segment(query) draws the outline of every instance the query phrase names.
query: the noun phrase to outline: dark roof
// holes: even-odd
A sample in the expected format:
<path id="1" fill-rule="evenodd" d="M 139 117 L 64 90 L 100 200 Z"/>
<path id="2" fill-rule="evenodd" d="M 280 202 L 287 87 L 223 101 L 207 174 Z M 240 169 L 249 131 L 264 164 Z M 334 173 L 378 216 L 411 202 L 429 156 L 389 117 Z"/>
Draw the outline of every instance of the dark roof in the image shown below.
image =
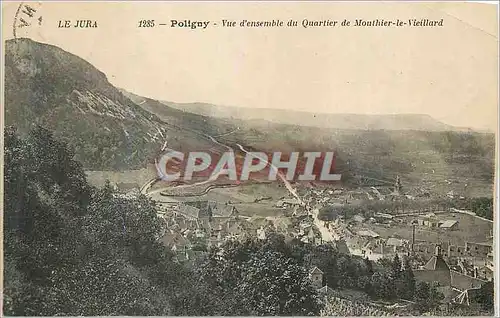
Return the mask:
<path id="1" fill-rule="evenodd" d="M 441 255 L 436 256 L 436 255 L 430 259 L 424 267 L 424 269 L 430 270 L 445 271 L 450 271 L 448 264 L 445 261 Z"/>
<path id="2" fill-rule="evenodd" d="M 480 286 L 486 282 L 486 281 L 467 275 L 465 275 L 459 272 L 453 271 L 451 271 L 451 286 L 458 289 L 462 291 L 473 288 L 477 288 L 482 287 Z"/>
<path id="3" fill-rule="evenodd" d="M 422 269 L 415 269 L 414 272 L 415 279 L 422 281 L 424 281 L 430 283 L 434 282 L 438 282 L 440 286 L 444 287 L 445 286 L 450 286 L 451 284 L 451 280 L 450 273 L 448 272 L 432 270 Z"/>

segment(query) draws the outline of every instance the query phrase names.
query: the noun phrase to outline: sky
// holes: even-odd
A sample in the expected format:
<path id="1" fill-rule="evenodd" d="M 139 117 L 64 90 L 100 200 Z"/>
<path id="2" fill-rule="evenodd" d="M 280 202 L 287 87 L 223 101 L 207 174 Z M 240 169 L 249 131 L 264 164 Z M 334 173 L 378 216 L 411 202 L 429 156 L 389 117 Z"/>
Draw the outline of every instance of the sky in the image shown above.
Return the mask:
<path id="1" fill-rule="evenodd" d="M 422 113 L 451 125 L 496 131 L 498 99 L 498 22 L 496 6 L 474 3 L 330 3 L 272 2 L 268 3 L 176 2 L 76 3 L 45 2 L 36 5 L 35 17 L 42 16 L 41 27 L 36 22 L 25 28 L 17 27 L 17 35 L 58 46 L 85 59 L 106 74 L 112 84 L 137 94 L 155 99 L 179 102 L 203 102 L 238 107 L 286 109 L 328 113 L 390 114 L 397 113 Z M 378 27 L 368 28 L 350 27 L 302 28 L 301 21 L 371 19 L 418 19 L 443 20 L 443 28 L 418 27 Z M 298 20 L 299 26 L 294 28 L 230 28 L 221 26 L 223 19 L 236 21 L 280 19 L 286 23 L 290 19 Z M 3 31 L 5 39 L 11 37 L 18 4 L 3 2 Z M 170 20 L 210 21 L 219 25 L 204 29 L 170 28 Z M 76 19 L 96 20 L 99 27 L 86 29 L 58 28 L 58 20 L 71 20 L 72 25 Z M 138 28 L 141 19 L 151 19 L 168 25 L 151 28 Z"/>

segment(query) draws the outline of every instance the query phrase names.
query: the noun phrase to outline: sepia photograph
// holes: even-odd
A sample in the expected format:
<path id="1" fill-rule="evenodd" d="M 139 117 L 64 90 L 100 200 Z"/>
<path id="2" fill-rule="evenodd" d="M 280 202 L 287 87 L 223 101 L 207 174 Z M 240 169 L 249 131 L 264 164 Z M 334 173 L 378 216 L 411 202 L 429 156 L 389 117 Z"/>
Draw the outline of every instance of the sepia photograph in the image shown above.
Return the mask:
<path id="1" fill-rule="evenodd" d="M 9 316 L 496 316 L 497 185 L 498 81 L 498 2 L 285 2 L 161 2 L 69 2 L 7 2 L 2 2 L 2 187 L 3 257 L 2 315 Z"/>

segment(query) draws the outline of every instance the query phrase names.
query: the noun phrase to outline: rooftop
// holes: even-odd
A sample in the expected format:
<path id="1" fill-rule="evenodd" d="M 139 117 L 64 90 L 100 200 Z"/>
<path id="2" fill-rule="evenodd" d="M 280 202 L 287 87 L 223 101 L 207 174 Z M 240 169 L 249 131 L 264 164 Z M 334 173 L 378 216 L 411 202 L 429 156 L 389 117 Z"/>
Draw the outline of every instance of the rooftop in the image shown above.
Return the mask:
<path id="1" fill-rule="evenodd" d="M 462 291 L 464 291 L 471 288 L 479 288 L 482 284 L 486 282 L 486 281 L 467 275 L 465 275 L 459 272 L 455 271 L 451 271 L 451 286 L 458 289 Z"/>
<path id="2" fill-rule="evenodd" d="M 356 233 L 361 236 L 366 236 L 376 238 L 380 236 L 380 235 L 375 232 L 371 230 L 361 230 Z"/>
<path id="3" fill-rule="evenodd" d="M 447 220 L 443 222 L 440 226 L 442 228 L 449 228 L 453 226 L 459 222 L 455 220 Z"/>
<path id="4" fill-rule="evenodd" d="M 391 246 L 395 246 L 400 247 L 404 245 L 404 243 L 402 239 L 394 238 L 392 237 L 387 239 L 386 245 Z"/>
<path id="5" fill-rule="evenodd" d="M 424 269 L 430 270 L 441 271 L 450 271 L 450 268 L 441 255 L 434 255 L 427 263 L 424 267 Z"/>
<path id="6" fill-rule="evenodd" d="M 315 266 L 315 267 L 312 268 L 310 272 L 311 276 L 313 274 L 323 274 L 323 273 L 319 268 Z"/>

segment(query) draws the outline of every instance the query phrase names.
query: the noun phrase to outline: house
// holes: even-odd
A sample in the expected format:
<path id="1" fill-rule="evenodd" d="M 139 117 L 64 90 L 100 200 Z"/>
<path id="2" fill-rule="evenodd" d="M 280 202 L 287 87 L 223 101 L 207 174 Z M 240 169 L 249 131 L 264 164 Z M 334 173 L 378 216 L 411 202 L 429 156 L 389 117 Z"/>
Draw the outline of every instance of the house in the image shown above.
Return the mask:
<path id="1" fill-rule="evenodd" d="M 466 242 L 465 244 L 465 248 L 467 253 L 474 257 L 480 257 L 486 259 L 488 258 L 488 254 L 493 251 L 493 242 L 491 241 L 489 242 L 480 242 L 482 243 Z"/>
<path id="2" fill-rule="evenodd" d="M 257 235 L 258 239 L 265 240 L 266 238 L 266 234 L 265 230 L 263 226 L 262 226 L 258 229 L 257 230 Z"/>
<path id="3" fill-rule="evenodd" d="M 362 215 L 358 214 L 353 216 L 353 220 L 358 223 L 362 223 L 366 220 L 365 219 Z"/>
<path id="4" fill-rule="evenodd" d="M 316 235 L 312 227 L 309 227 L 306 233 L 302 236 L 301 241 L 306 243 L 310 243 L 318 245 L 322 243 L 322 242 L 321 238 Z"/>
<path id="5" fill-rule="evenodd" d="M 190 242 L 179 233 L 177 232 L 166 232 L 164 236 L 163 236 L 161 240 L 164 246 L 171 248 L 171 250 L 175 252 L 178 251 L 182 251 L 186 249 L 190 248 Z"/>
<path id="6" fill-rule="evenodd" d="M 361 230 L 356 233 L 360 236 L 361 236 L 373 238 L 377 238 L 381 236 L 375 232 L 371 230 Z"/>
<path id="7" fill-rule="evenodd" d="M 478 278 L 478 271 L 476 270 L 475 277 L 467 275 L 451 269 L 443 258 L 441 254 L 440 246 L 436 246 L 435 254 L 423 268 L 415 270 L 414 273 L 416 279 L 427 282 L 438 282 L 441 289 L 447 290 L 448 297 L 446 297 L 448 301 L 455 302 L 469 304 L 468 296 L 480 288 L 486 281 Z"/>
<path id="8" fill-rule="evenodd" d="M 485 280 L 490 281 L 493 279 L 494 275 L 494 271 L 491 267 L 487 266 L 482 266 L 475 269 L 477 270 L 476 274 L 476 278 L 479 278 Z"/>
<path id="9" fill-rule="evenodd" d="M 441 251 L 441 246 L 435 246 L 435 255 L 420 269 L 414 270 L 415 279 L 427 282 L 438 282 L 442 286 L 451 286 L 451 278 L 450 269 L 448 265 L 443 258 Z"/>
<path id="10" fill-rule="evenodd" d="M 378 258 L 391 256 L 398 253 L 396 246 L 391 246 L 387 245 L 385 240 L 380 238 L 379 239 L 373 240 L 368 243 L 362 248 L 362 252 L 364 252 L 364 255 Z"/>
<path id="11" fill-rule="evenodd" d="M 408 243 L 408 242 L 409 241 L 398 238 L 397 238 L 392 237 L 387 239 L 386 244 L 387 246 L 391 246 L 395 248 L 396 250 L 400 250 L 404 248 Z"/>
<path id="12" fill-rule="evenodd" d="M 287 233 L 292 226 L 292 221 L 289 219 L 291 218 L 283 217 L 279 217 L 275 219 L 273 224 L 277 232 L 286 233 Z"/>
<path id="13" fill-rule="evenodd" d="M 456 220 L 447 220 L 442 222 L 441 222 L 439 226 L 441 228 L 451 230 L 456 230 L 458 226 L 458 221 Z"/>
<path id="14" fill-rule="evenodd" d="M 210 219 L 213 215 L 213 211 L 216 207 L 218 202 L 205 200 L 203 201 L 190 201 L 185 203 L 186 206 L 195 207 L 198 211 L 196 218 L 201 219 L 207 218 Z"/>
<path id="15" fill-rule="evenodd" d="M 205 231 L 199 228 L 195 230 L 194 234 L 196 238 L 205 238 L 206 234 Z"/>
<path id="16" fill-rule="evenodd" d="M 385 213 L 375 213 L 374 216 L 375 219 L 380 220 L 391 220 L 395 217 L 393 215 Z"/>
<path id="17" fill-rule="evenodd" d="M 466 247 L 464 246 L 460 246 L 450 245 L 448 248 L 448 257 L 464 257 L 469 256 L 466 250 Z"/>
<path id="18" fill-rule="evenodd" d="M 186 204 L 182 204 L 178 206 L 177 213 L 180 214 L 186 218 L 190 219 L 194 219 L 198 217 L 200 211 L 199 208 Z"/>
<path id="19" fill-rule="evenodd" d="M 435 216 L 435 215 L 436 214 L 430 213 L 426 215 L 417 219 L 417 224 L 421 226 L 426 226 L 431 228 L 435 228 L 439 227 L 440 223 L 440 222 Z"/>
<path id="20" fill-rule="evenodd" d="M 319 268 L 315 266 L 309 273 L 309 277 L 311 281 L 313 286 L 318 289 L 322 288 L 323 284 L 323 274 L 324 274 Z"/>
<path id="21" fill-rule="evenodd" d="M 334 242 L 335 245 L 337 250 L 340 254 L 344 254 L 349 255 L 351 254 L 346 242 L 344 239 L 339 239 Z"/>
<path id="22" fill-rule="evenodd" d="M 214 218 L 221 217 L 234 217 L 238 216 L 239 213 L 235 206 L 226 204 L 217 204 L 214 206 L 212 206 L 212 215 Z"/>

